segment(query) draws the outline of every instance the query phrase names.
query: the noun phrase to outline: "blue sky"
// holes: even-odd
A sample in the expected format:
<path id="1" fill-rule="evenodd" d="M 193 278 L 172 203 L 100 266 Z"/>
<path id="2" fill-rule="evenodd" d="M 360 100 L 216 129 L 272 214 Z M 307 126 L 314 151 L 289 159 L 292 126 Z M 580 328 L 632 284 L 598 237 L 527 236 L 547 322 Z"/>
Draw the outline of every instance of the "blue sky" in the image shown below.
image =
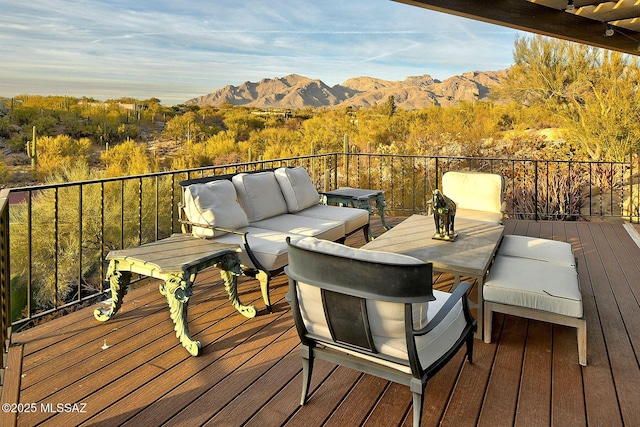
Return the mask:
<path id="1" fill-rule="evenodd" d="M 171 1 L 91 0 L 0 0 L 0 97 L 10 97 L 22 94 L 88 96 L 101 100 L 129 96 L 139 99 L 158 98 L 166 105 L 178 104 L 194 97 L 210 93 L 227 85 L 297 74 L 320 80 L 331 86 L 353 77 L 367 76 L 390 80 L 403 80 L 408 76 L 428 74 L 440 80 L 469 71 L 490 71 L 508 68 L 512 63 L 513 45 L 517 32 L 507 28 L 443 14 L 387 0 L 269 0 L 175 0 Z"/>

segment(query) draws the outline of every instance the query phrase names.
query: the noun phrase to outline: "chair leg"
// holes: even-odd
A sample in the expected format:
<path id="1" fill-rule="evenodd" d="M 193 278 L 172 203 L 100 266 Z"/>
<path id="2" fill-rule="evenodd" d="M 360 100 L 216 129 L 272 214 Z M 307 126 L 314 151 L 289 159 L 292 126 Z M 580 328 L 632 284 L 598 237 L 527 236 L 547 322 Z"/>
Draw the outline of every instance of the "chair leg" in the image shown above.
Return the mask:
<path id="1" fill-rule="evenodd" d="M 303 382 L 302 387 L 302 393 L 301 398 L 300 405 L 304 405 L 306 402 L 310 384 L 313 367 L 313 361 L 312 350 L 308 346 L 302 345 L 300 351 L 302 359 L 303 368 L 302 377 Z"/>
<path id="2" fill-rule="evenodd" d="M 373 240 L 373 236 L 371 236 L 370 231 L 370 224 L 368 223 L 363 227 L 364 239 L 365 237 L 365 242 L 368 242 Z"/>
<path id="3" fill-rule="evenodd" d="M 262 270 L 259 270 L 255 277 L 259 281 L 264 302 L 269 313 L 273 313 L 270 301 L 269 289 L 270 277 L 269 273 Z"/>
<path id="4" fill-rule="evenodd" d="M 421 425 L 421 421 L 423 408 L 423 396 L 424 386 L 420 380 L 413 378 L 410 383 L 410 388 L 412 393 L 413 399 L 413 426 L 418 427 Z"/>
<path id="5" fill-rule="evenodd" d="M 587 335 L 586 320 L 582 319 L 580 322 L 580 326 L 577 327 L 577 339 L 579 360 L 579 364 L 583 366 L 587 366 Z"/>
<path id="6" fill-rule="evenodd" d="M 483 312 L 484 320 L 483 318 L 484 324 L 484 342 L 490 345 L 492 338 L 492 321 L 493 313 L 492 304 L 485 302 L 484 305 L 484 314 Z"/>
<path id="7" fill-rule="evenodd" d="M 467 338 L 466 341 L 466 353 L 467 359 L 469 363 L 473 363 L 473 350 L 474 342 L 475 338 L 473 333 L 470 333 Z"/>

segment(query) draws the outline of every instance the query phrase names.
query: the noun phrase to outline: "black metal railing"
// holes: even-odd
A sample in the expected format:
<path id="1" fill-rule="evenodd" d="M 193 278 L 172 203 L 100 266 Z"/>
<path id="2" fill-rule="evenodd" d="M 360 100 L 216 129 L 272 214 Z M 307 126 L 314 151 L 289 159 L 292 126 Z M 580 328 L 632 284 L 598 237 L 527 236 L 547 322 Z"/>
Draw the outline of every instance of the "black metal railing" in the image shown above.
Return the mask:
<path id="1" fill-rule="evenodd" d="M 343 186 L 381 189 L 385 192 L 387 212 L 392 215 L 405 215 L 424 211 L 434 189 L 440 186 L 442 174 L 450 170 L 471 170 L 502 174 L 506 179 L 506 216 L 516 219 L 578 220 L 593 217 L 625 217 L 637 222 L 639 185 L 632 179 L 636 173 L 631 162 L 582 162 L 370 154 L 331 153 L 309 156 L 252 162 L 89 181 L 44 185 L 4 190 L 0 196 L 0 299 L 2 338 L 6 351 L 11 331 L 39 322 L 45 316 L 73 306 L 87 304 L 104 295 L 105 257 L 110 250 L 134 246 L 163 238 L 180 231 L 178 219 L 181 196 L 179 182 L 186 179 L 287 166 L 305 166 L 318 189 L 328 190 Z"/>

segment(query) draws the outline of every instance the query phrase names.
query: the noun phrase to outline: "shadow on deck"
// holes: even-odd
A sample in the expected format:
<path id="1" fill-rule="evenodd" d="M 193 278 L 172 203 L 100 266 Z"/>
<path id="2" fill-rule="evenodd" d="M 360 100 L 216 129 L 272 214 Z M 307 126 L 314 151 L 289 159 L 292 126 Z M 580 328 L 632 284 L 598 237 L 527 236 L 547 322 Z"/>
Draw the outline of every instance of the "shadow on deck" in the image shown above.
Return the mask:
<path id="1" fill-rule="evenodd" d="M 255 425 L 261 427 L 283 425 L 411 425 L 411 395 L 408 388 L 318 360 L 314 373 L 309 403 L 300 408 L 301 362 L 297 349 L 299 342 L 286 300 L 287 278 L 283 274 L 273 281 L 274 314 L 265 312 L 257 282 L 243 277 L 238 286 L 243 303 L 253 302 L 260 311 L 255 319 L 244 319 L 229 303 L 216 269 L 199 274 L 189 306 L 189 326 L 192 336 L 203 343 L 201 356 L 191 358 L 175 337 L 165 298 L 158 293 L 158 281 L 147 281 L 129 292 L 119 313 L 105 324 L 94 320 L 93 306 L 14 335 L 1 403 L 21 403 L 19 416 L 3 411 L 1 426 L 68 425 L 182 425 Z M 473 364 L 463 363 L 463 351 L 430 381 L 425 392 L 423 425 L 563 425 L 640 425 L 640 367 L 640 250 L 621 225 L 602 222 L 551 222 L 507 221 L 504 232 L 570 241 L 576 254 L 588 327 L 588 367 L 578 365 L 575 329 L 503 315 L 495 315 L 492 345 L 476 339 Z M 438 287 L 447 288 L 454 278 L 445 275 L 438 277 Z M 350 237 L 346 244 L 360 247 L 364 242 L 360 234 Z M 378 220 L 373 224 L 375 233 L 383 232 Z M 403 218 L 389 218 L 392 225 Z"/>

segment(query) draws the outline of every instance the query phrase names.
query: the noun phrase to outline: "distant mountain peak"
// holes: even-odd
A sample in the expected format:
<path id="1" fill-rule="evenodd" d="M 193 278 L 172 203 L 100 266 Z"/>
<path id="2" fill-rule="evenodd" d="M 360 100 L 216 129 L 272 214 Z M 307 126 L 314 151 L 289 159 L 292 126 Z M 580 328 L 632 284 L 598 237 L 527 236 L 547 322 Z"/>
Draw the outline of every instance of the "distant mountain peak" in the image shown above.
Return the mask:
<path id="1" fill-rule="evenodd" d="M 418 109 L 433 105 L 446 106 L 456 105 L 460 101 L 473 101 L 486 99 L 491 87 L 499 84 L 506 76 L 506 70 L 485 72 L 473 71 L 441 81 L 433 79 L 430 75 L 410 76 L 403 81 L 391 81 L 365 76 L 348 79 L 344 83 L 330 87 L 320 80 L 310 78 L 296 74 L 290 74 L 284 77 L 266 78 L 254 83 L 248 81 L 238 86 L 228 85 L 209 94 L 188 100 L 186 104 L 219 106 L 225 103 L 263 108 L 290 108 L 356 106 L 369 107 L 386 101 L 389 96 L 394 96 L 397 106 L 406 109 Z"/>

